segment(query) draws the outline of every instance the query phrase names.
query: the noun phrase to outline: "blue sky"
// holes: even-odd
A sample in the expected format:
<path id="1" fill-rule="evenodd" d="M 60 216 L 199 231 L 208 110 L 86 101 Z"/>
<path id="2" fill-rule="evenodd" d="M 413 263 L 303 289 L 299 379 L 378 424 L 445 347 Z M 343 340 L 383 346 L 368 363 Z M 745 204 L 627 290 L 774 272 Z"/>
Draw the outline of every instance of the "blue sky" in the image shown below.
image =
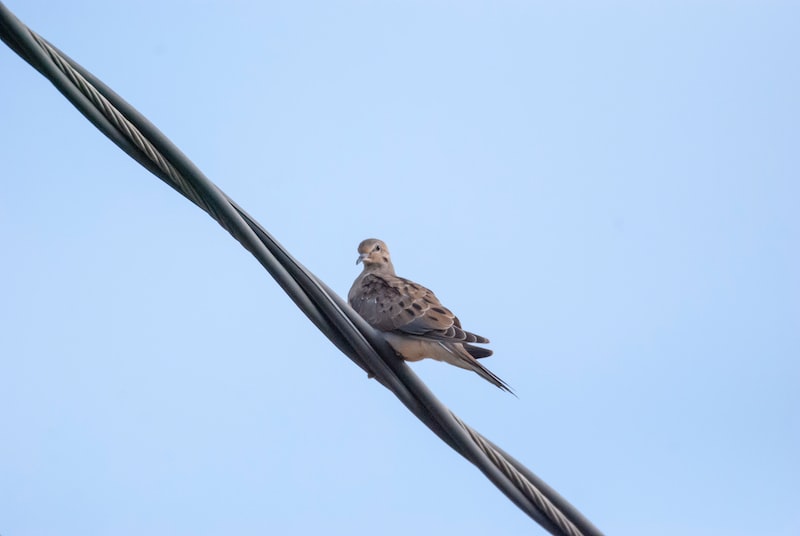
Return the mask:
<path id="1" fill-rule="evenodd" d="M 517 400 L 471 374 L 439 363 L 414 363 L 413 368 L 459 416 L 528 465 L 608 534 L 794 535 L 800 532 L 797 479 L 800 474 L 800 253 L 798 5 L 792 2 L 212 2 L 28 2 L 6 3 L 17 16 L 103 80 L 158 125 L 206 174 L 273 233 L 296 257 L 343 296 L 357 274 L 355 246 L 372 235 L 388 242 L 399 274 L 431 287 L 468 329 L 489 337 L 496 354 L 484 363 L 517 390 Z M 4 164 L 0 205 L 0 342 L 0 534 L 6 536 L 176 534 L 534 534 L 545 533 L 317 332 L 253 259 L 216 224 L 109 143 L 43 78 L 7 49 L 0 51 L 0 158 Z"/>

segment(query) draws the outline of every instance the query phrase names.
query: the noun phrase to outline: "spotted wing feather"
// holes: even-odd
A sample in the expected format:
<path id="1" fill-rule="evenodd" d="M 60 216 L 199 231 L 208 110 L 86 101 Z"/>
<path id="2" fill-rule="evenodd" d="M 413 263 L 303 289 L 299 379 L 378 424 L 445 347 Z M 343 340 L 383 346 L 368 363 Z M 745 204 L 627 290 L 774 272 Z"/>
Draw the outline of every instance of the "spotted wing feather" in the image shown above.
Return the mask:
<path id="1" fill-rule="evenodd" d="M 433 292 L 422 286 L 406 279 L 395 276 L 390 277 L 374 274 L 365 274 L 359 285 L 355 286 L 349 297 L 350 304 L 371 326 L 383 331 L 394 331 L 410 335 L 444 341 L 468 343 L 489 343 L 488 339 L 463 330 L 457 317 L 448 309 L 441 304 Z M 489 356 L 491 351 L 478 348 L 481 357 Z"/>

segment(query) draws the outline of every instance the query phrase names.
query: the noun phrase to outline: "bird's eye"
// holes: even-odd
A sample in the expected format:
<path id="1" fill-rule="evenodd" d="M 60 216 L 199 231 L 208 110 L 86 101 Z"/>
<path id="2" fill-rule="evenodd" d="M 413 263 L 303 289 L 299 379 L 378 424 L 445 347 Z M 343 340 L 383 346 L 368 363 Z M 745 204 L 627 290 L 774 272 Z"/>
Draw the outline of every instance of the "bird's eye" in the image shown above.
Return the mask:
<path id="1" fill-rule="evenodd" d="M 381 249 L 380 245 L 376 245 L 374 249 L 376 251 L 380 251 Z"/>

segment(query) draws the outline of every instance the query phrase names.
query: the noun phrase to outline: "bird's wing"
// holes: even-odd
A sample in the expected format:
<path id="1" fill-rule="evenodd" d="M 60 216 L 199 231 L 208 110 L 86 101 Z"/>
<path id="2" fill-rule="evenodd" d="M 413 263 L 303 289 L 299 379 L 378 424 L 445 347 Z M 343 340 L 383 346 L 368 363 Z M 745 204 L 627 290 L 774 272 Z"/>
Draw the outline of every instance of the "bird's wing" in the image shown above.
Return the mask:
<path id="1" fill-rule="evenodd" d="M 474 343 L 489 343 L 488 339 L 463 330 L 457 317 L 448 309 L 441 304 L 433 292 L 421 285 L 400 277 L 374 274 L 366 274 L 356 281 L 349 295 L 350 304 L 371 326 L 383 331 L 392 331 L 417 337 L 451 342 Z"/>

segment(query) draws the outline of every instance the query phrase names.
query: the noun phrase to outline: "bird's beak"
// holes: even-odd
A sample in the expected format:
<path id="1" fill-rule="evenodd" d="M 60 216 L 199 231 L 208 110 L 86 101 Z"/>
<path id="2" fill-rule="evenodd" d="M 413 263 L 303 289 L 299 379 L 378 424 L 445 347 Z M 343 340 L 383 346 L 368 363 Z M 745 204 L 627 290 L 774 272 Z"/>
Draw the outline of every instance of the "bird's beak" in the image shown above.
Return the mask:
<path id="1" fill-rule="evenodd" d="M 368 256 L 368 254 L 367 253 L 364 253 L 360 254 L 356 262 L 356 265 L 363 262 Z"/>

